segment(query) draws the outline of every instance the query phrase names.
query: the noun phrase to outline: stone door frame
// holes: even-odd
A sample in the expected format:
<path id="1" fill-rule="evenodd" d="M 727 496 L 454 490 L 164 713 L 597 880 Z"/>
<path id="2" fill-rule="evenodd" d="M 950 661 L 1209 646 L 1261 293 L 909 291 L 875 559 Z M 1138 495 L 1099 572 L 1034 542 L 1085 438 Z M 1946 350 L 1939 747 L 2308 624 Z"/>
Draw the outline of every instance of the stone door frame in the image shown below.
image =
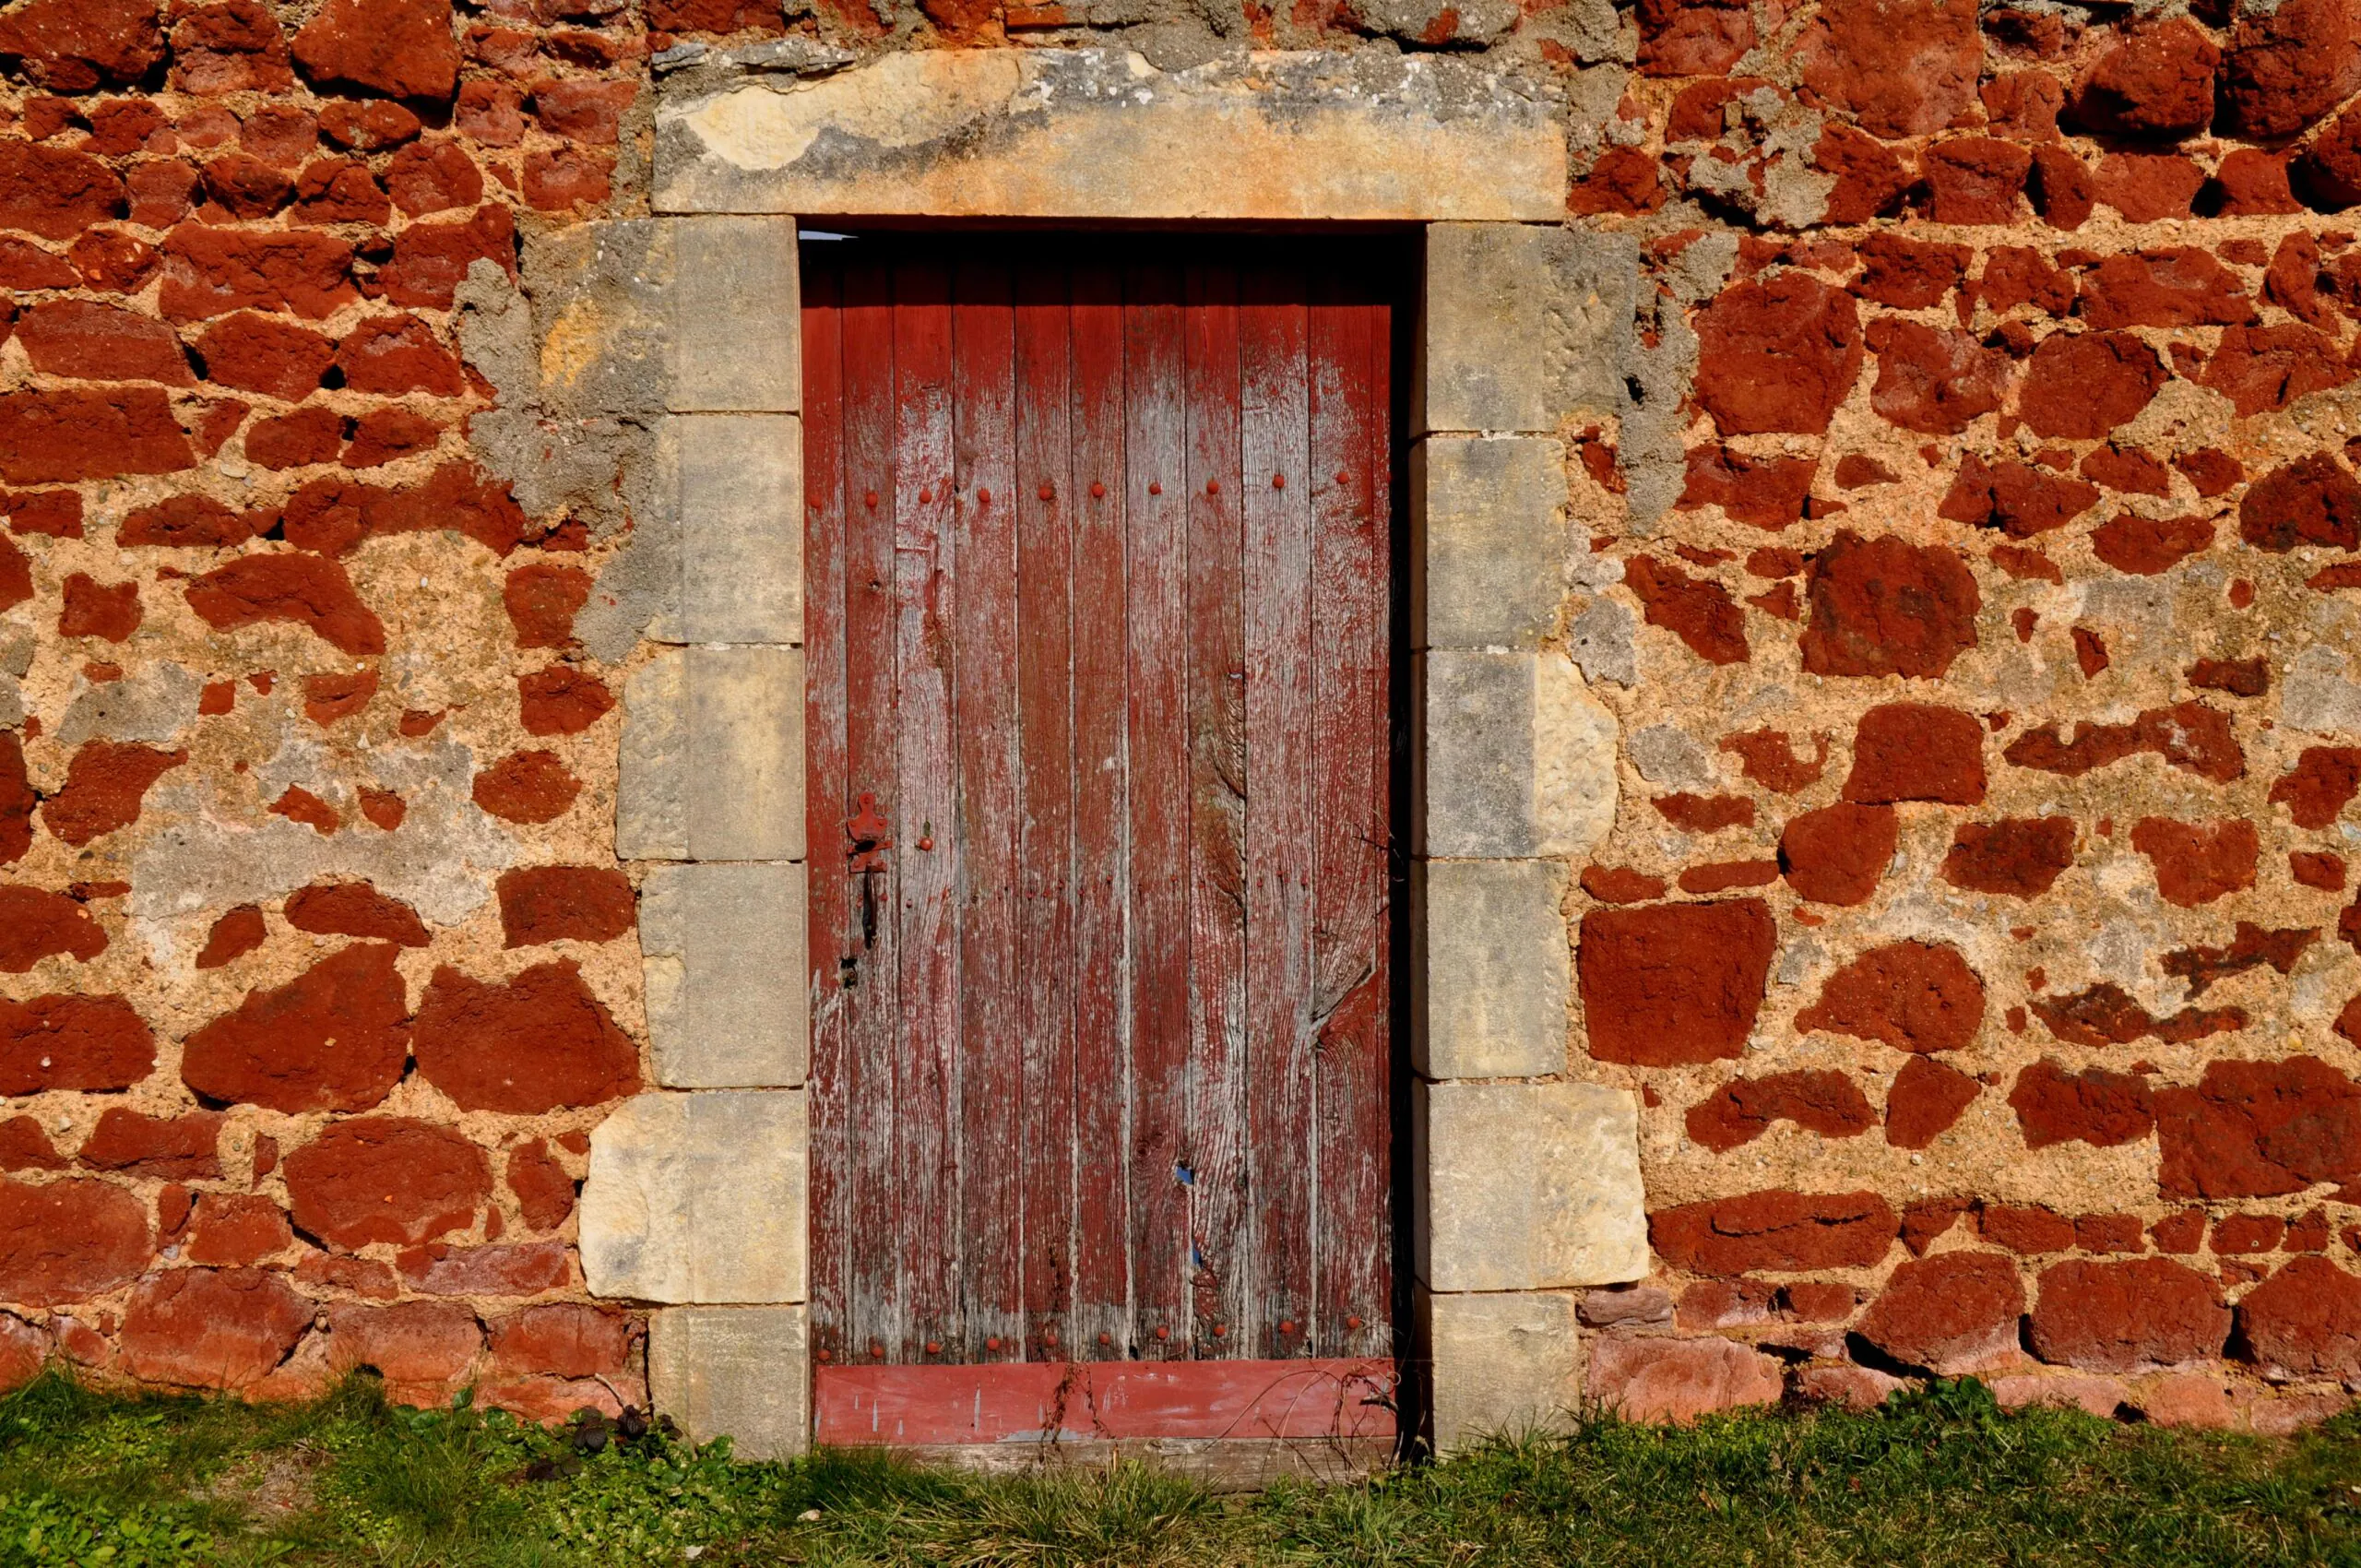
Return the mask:
<path id="1" fill-rule="evenodd" d="M 1616 811 L 1616 723 L 1567 657 L 1560 619 L 1572 551 L 1554 354 L 1567 334 L 1551 245 L 1563 237 L 1566 142 L 1549 103 L 1430 56 L 1256 55 L 1169 76 L 1121 52 L 1012 49 L 891 53 L 863 66 L 797 42 L 675 59 L 658 107 L 652 292 L 662 301 L 665 395 L 653 448 L 677 513 L 675 588 L 627 679 L 616 855 L 641 872 L 641 932 L 653 1084 L 596 1131 L 580 1211 L 582 1268 L 594 1295 L 650 1305 L 650 1396 L 694 1437 L 730 1433 L 742 1456 L 785 1456 L 808 1447 L 811 1420 L 805 1297 L 808 1169 L 799 226 L 875 217 L 1127 223 L 1390 221 L 1422 225 L 1424 262 L 1410 415 L 1412 772 L 1411 1002 L 1413 1320 L 1405 1360 L 1441 1448 L 1483 1431 L 1550 1420 L 1579 1397 L 1578 1292 L 1648 1272 L 1632 1097 L 1568 1076 L 1572 951 L 1564 911 L 1572 861 L 1603 836 Z"/>

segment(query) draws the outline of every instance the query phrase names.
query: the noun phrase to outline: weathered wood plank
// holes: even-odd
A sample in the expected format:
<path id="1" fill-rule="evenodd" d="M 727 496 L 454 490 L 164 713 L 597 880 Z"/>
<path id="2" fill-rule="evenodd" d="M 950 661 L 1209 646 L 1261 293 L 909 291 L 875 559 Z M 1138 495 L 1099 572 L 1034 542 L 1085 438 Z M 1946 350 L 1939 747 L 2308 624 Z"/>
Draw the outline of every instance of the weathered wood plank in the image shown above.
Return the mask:
<path id="1" fill-rule="evenodd" d="M 809 859 L 808 932 L 812 1164 L 810 1173 L 811 1316 L 813 1344 L 840 1342 L 848 1307 L 849 1207 L 855 1184 L 850 1153 L 848 1041 L 840 966 L 849 951 L 846 822 L 850 817 L 846 728 L 846 556 L 843 307 L 840 273 L 835 265 L 805 258 L 801 320 L 805 410 L 805 482 L 806 840 Z"/>
<path id="2" fill-rule="evenodd" d="M 1315 1226 L 1319 1293 L 1316 1347 L 1321 1353 L 1382 1353 L 1390 1349 L 1391 1228 L 1370 1220 L 1389 1211 L 1391 1176 L 1389 899 L 1389 600 L 1391 541 L 1387 366 L 1391 350 L 1389 313 L 1359 289 L 1330 282 L 1318 289 L 1311 310 L 1312 466 L 1315 470 L 1311 636 L 1317 649 L 1313 742 L 1318 817 L 1313 838 L 1313 1016 L 1317 1038 L 1317 1138 L 1321 1164 Z"/>
<path id="3" fill-rule="evenodd" d="M 1242 689 L 1246 676 L 1242 600 L 1238 277 L 1234 267 L 1210 262 L 1188 269 L 1185 330 L 1189 424 L 1188 695 L 1190 759 L 1190 1111 L 1184 1164 L 1189 1168 L 1195 1355 L 1233 1355 L 1252 1295 L 1252 1206 L 1248 1190 L 1243 808 L 1248 781 Z"/>
<path id="4" fill-rule="evenodd" d="M 1128 571 L 1126 638 L 1131 862 L 1129 1003 L 1133 1072 L 1130 1217 L 1134 1344 L 1143 1358 L 1187 1356 L 1193 1338 L 1188 1287 L 1191 1214 L 1182 1167 L 1188 1158 L 1190 1003 L 1190 753 L 1185 651 L 1188 634 L 1188 427 L 1182 284 L 1180 268 L 1141 265 L 1129 271 L 1125 315 Z"/>
<path id="5" fill-rule="evenodd" d="M 1072 520 L 1082 504 L 1073 466 L 1069 279 L 1055 260 L 1035 256 L 1022 269 L 1015 309 L 1016 395 L 1014 436 L 1018 662 L 1015 683 L 1026 790 L 1016 878 L 1020 900 L 1017 963 L 1023 1075 L 1021 1126 L 1025 1334 L 1028 1358 L 1062 1361 L 1071 1353 L 1075 1204 L 1076 1086 L 1074 1053 L 1074 961 Z"/>
<path id="6" fill-rule="evenodd" d="M 967 1356 L 1016 1359 L 1024 1353 L 1023 1285 L 1025 1111 L 1031 1087 L 1015 1045 L 1026 1024 L 1018 908 L 1024 782 L 1019 757 L 1019 601 L 1017 515 L 1011 504 L 1017 408 L 1011 275 L 1003 260 L 984 255 L 961 261 L 955 278 L 952 328 L 954 462 L 947 477 L 955 581 L 950 624 L 954 671 L 950 742 L 957 763 L 955 822 L 937 818 L 931 851 L 919 841 L 919 858 L 952 856 L 956 880 L 952 909 L 957 924 L 959 1004 L 956 1039 L 960 1126 L 957 1179 L 963 1250 L 960 1319 Z"/>
<path id="7" fill-rule="evenodd" d="M 845 953 L 854 960 L 845 980 L 848 1160 L 853 1189 L 847 1215 L 847 1315 L 835 1328 L 839 1339 L 815 1338 L 815 1353 L 844 1362 L 868 1358 L 870 1344 L 900 1345 L 907 1313 L 900 1273 L 896 1084 L 901 1027 L 899 888 L 892 841 L 900 832 L 896 653 L 896 418 L 892 278 L 887 268 L 848 262 L 844 283 L 846 640 L 847 822 L 864 822 L 870 849 L 849 863 Z"/>
<path id="8" fill-rule="evenodd" d="M 1075 1243 L 1071 1353 L 1083 1360 L 1127 1356 L 1133 1340 L 1129 1229 L 1133 1176 L 1126 1152 L 1132 1117 L 1129 919 L 1133 894 L 1128 733 L 1128 574 L 1124 309 L 1120 274 L 1109 265 L 1087 265 L 1074 269 L 1071 313 L 1073 402 L 1072 655 L 1074 790 L 1074 1035 L 1076 1095 Z"/>
<path id="9" fill-rule="evenodd" d="M 1240 313 L 1244 637 L 1246 991 L 1248 1023 L 1245 1105 L 1254 1263 L 1237 1355 L 1274 1358 L 1304 1352 L 1313 1297 L 1312 1199 L 1320 1152 L 1314 1134 L 1311 1042 L 1311 872 L 1314 839 L 1311 496 L 1306 310 L 1301 273 L 1285 264 L 1264 264 L 1243 274 Z"/>
<path id="10" fill-rule="evenodd" d="M 926 259 L 902 262 L 895 269 L 895 505 L 896 733 L 901 812 L 894 857 L 900 873 L 900 1045 L 892 1100 L 898 1177 L 895 1223 L 906 1313 L 899 1339 L 872 1336 L 870 1359 L 907 1361 L 922 1356 L 924 1343 L 961 1344 L 958 1281 L 966 1260 L 956 1197 L 962 1122 L 957 1079 L 960 1022 L 957 930 L 956 752 L 952 729 L 958 581 L 948 490 L 953 469 L 952 358 L 947 268 Z"/>
<path id="11" fill-rule="evenodd" d="M 1392 1433 L 1396 1424 L 1390 1403 L 1396 1372 L 1390 1360 L 1231 1359 L 1156 1363 L 1036 1361 L 1020 1365 L 864 1367 L 826 1370 L 815 1382 L 816 1436 L 825 1444 L 883 1445 L 1131 1440 L 1146 1438 L 1255 1440 L 1374 1437 Z"/>

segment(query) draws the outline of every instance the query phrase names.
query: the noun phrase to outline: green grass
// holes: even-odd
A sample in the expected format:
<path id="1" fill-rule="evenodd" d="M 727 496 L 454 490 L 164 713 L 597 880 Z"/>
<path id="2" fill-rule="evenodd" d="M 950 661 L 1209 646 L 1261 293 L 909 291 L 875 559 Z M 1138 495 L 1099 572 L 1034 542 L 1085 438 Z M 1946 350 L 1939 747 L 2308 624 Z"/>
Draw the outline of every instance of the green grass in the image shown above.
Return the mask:
<path id="1" fill-rule="evenodd" d="M 571 1568 L 575 1565 L 910 1564 L 910 1568 L 1073 1568 L 1332 1563 L 1406 1568 L 1587 1564 L 1831 1568 L 1869 1564 L 2350 1564 L 2361 1568 L 2361 1416 L 2288 1441 L 2162 1431 L 2052 1410 L 2004 1416 L 1972 1381 L 1897 1398 L 1877 1413 L 1737 1414 L 1673 1432 L 1596 1419 L 1567 1437 L 1510 1441 L 1351 1486 L 1284 1485 L 1256 1496 L 1218 1497 L 1145 1469 L 1011 1479 L 924 1471 L 842 1452 L 788 1466 L 732 1463 L 720 1443 L 701 1450 L 631 1425 L 545 1432 L 493 1413 L 389 1408 L 365 1379 L 305 1408 L 255 1408 L 227 1401 L 102 1396 L 53 1374 L 0 1401 L 0 1568 L 178 1568 L 191 1564 L 390 1564 L 438 1568 Z"/>

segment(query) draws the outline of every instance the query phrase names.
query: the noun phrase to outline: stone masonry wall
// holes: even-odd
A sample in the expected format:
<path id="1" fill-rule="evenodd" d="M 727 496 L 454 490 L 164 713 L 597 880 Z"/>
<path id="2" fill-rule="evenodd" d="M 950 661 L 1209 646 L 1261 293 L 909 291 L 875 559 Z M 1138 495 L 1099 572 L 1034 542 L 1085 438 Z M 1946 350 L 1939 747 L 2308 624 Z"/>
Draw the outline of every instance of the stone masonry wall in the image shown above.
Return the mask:
<path id="1" fill-rule="evenodd" d="M 1429 839 L 1419 897 L 1489 909 L 1499 943 L 1436 943 L 1465 1015 L 1421 1021 L 1433 1127 L 1548 1129 L 1619 1088 L 1636 1095 L 1647 1279 L 1564 1298 L 1562 1326 L 1501 1283 L 1569 1285 L 1530 1233 L 1505 1271 L 1440 1283 L 1431 1332 L 1494 1347 L 1502 1382 L 1670 1416 L 1790 1396 L 1866 1400 L 1918 1373 L 1980 1372 L 2007 1397 L 2272 1429 L 2341 1408 L 2361 1352 L 2361 925 L 2343 814 L 2361 787 L 2361 487 L 2349 458 L 2361 312 L 2361 3 L 2304 0 L 2239 10 L 1890 0 L 1644 2 L 1094 0 L 1083 6 L 757 0 L 322 1 L 19 0 L 0 9 L 0 282 L 11 303 L 0 376 L 0 1339 L 12 1377 L 56 1353 L 102 1376 L 276 1396 L 365 1364 L 421 1401 L 462 1386 L 537 1414 L 644 1399 L 641 1319 L 585 1291 L 574 1203 L 595 1127 L 646 1085 L 789 1086 L 801 1066 L 670 1070 L 648 1039 L 721 874 L 659 860 L 789 863 L 801 843 L 710 854 L 615 822 L 623 695 L 739 679 L 768 655 L 642 642 L 787 646 L 792 628 L 727 623 L 731 559 L 682 514 L 754 426 L 662 420 L 667 279 L 707 279 L 649 212 L 655 100 L 739 78 L 791 88 L 906 51 L 1135 50 L 1142 77 L 1236 75 L 1249 51 L 1325 51 L 1378 84 L 1407 55 L 1448 123 L 1455 92 L 1545 106 L 1571 157 L 1564 222 L 1435 232 L 1429 326 L 1496 376 L 1417 454 L 1424 558 L 1482 591 L 1422 600 L 1429 694 L 1521 690 L 1542 824 L 1509 851 Z M 1617 783 L 1550 774 L 1544 730 L 1616 731 Z M 1462 1144 L 1436 1152 L 1436 1193 L 1513 1183 L 1523 1156 Z M 630 1136 L 659 1157 L 693 1100 L 646 1095 Z M 874 143 L 906 163 L 924 136 L 878 120 Z M 660 1299 L 789 1301 L 796 1284 Z M 727 897 L 791 905 L 758 867 Z M 707 1017 L 762 987 L 747 963 Z M 1488 340 L 1485 304 L 1529 306 Z"/>

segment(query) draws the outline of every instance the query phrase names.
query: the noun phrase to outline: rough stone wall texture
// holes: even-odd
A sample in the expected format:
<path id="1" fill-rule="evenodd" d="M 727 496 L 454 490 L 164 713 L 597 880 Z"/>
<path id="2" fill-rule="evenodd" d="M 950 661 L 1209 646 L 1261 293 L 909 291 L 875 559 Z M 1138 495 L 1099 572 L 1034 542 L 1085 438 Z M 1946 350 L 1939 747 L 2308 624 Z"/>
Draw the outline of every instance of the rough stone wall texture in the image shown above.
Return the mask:
<path id="1" fill-rule="evenodd" d="M 323 1 L 18 0 L 0 10 L 0 280 L 12 304 L 0 367 L 0 1344 L 16 1376 L 52 1352 L 123 1378 L 277 1394 L 365 1363 L 419 1399 L 475 1379 L 492 1399 L 544 1412 L 639 1396 L 639 1324 L 583 1292 L 570 1213 L 591 1126 L 651 1077 L 628 871 L 615 859 L 616 695 L 668 588 L 661 448 L 625 374 L 662 243 L 645 218 L 650 99 L 662 71 L 812 74 L 892 50 L 1094 43 L 1177 72 L 1270 47 L 1430 53 L 1553 106 L 1573 160 L 1549 324 L 1580 349 L 1549 367 L 1573 525 L 1565 598 L 1527 644 L 1572 657 L 1621 726 L 1618 820 L 1563 880 L 1573 944 L 1566 1075 L 1635 1090 L 1655 1274 L 1580 1300 L 1582 1372 L 1536 1301 L 1495 1338 L 1540 1337 L 1556 1383 L 1649 1415 L 1796 1395 L 1862 1400 L 1916 1372 L 1981 1371 L 2009 1396 L 2268 1428 L 2334 1408 L 2361 1372 L 2361 929 L 2342 814 L 2361 784 L 2361 487 L 2347 459 L 2361 255 L 2343 213 L 2361 194 L 2361 5 L 2308 0 L 2240 11 L 1916 0 L 1564 3 L 889 0 L 671 0 Z"/>
<path id="2" fill-rule="evenodd" d="M 462 361 L 457 299 L 479 298 L 488 328 L 513 307 L 520 244 L 631 202 L 648 42 L 641 18 L 616 6 L 502 4 L 455 13 L 445 0 L 325 0 L 317 5 L 21 0 L 0 10 L 0 1332 L 9 1380 L 54 1353 L 101 1376 L 277 1396 L 308 1392 L 350 1365 L 377 1368 L 398 1398 L 438 1402 L 469 1382 L 489 1400 L 542 1415 L 644 1399 L 641 1317 L 587 1298 L 571 1238 L 589 1128 L 643 1077 L 634 886 L 613 855 L 617 672 L 579 646 L 572 624 L 623 525 L 611 486 L 527 484 L 485 373 Z"/>

